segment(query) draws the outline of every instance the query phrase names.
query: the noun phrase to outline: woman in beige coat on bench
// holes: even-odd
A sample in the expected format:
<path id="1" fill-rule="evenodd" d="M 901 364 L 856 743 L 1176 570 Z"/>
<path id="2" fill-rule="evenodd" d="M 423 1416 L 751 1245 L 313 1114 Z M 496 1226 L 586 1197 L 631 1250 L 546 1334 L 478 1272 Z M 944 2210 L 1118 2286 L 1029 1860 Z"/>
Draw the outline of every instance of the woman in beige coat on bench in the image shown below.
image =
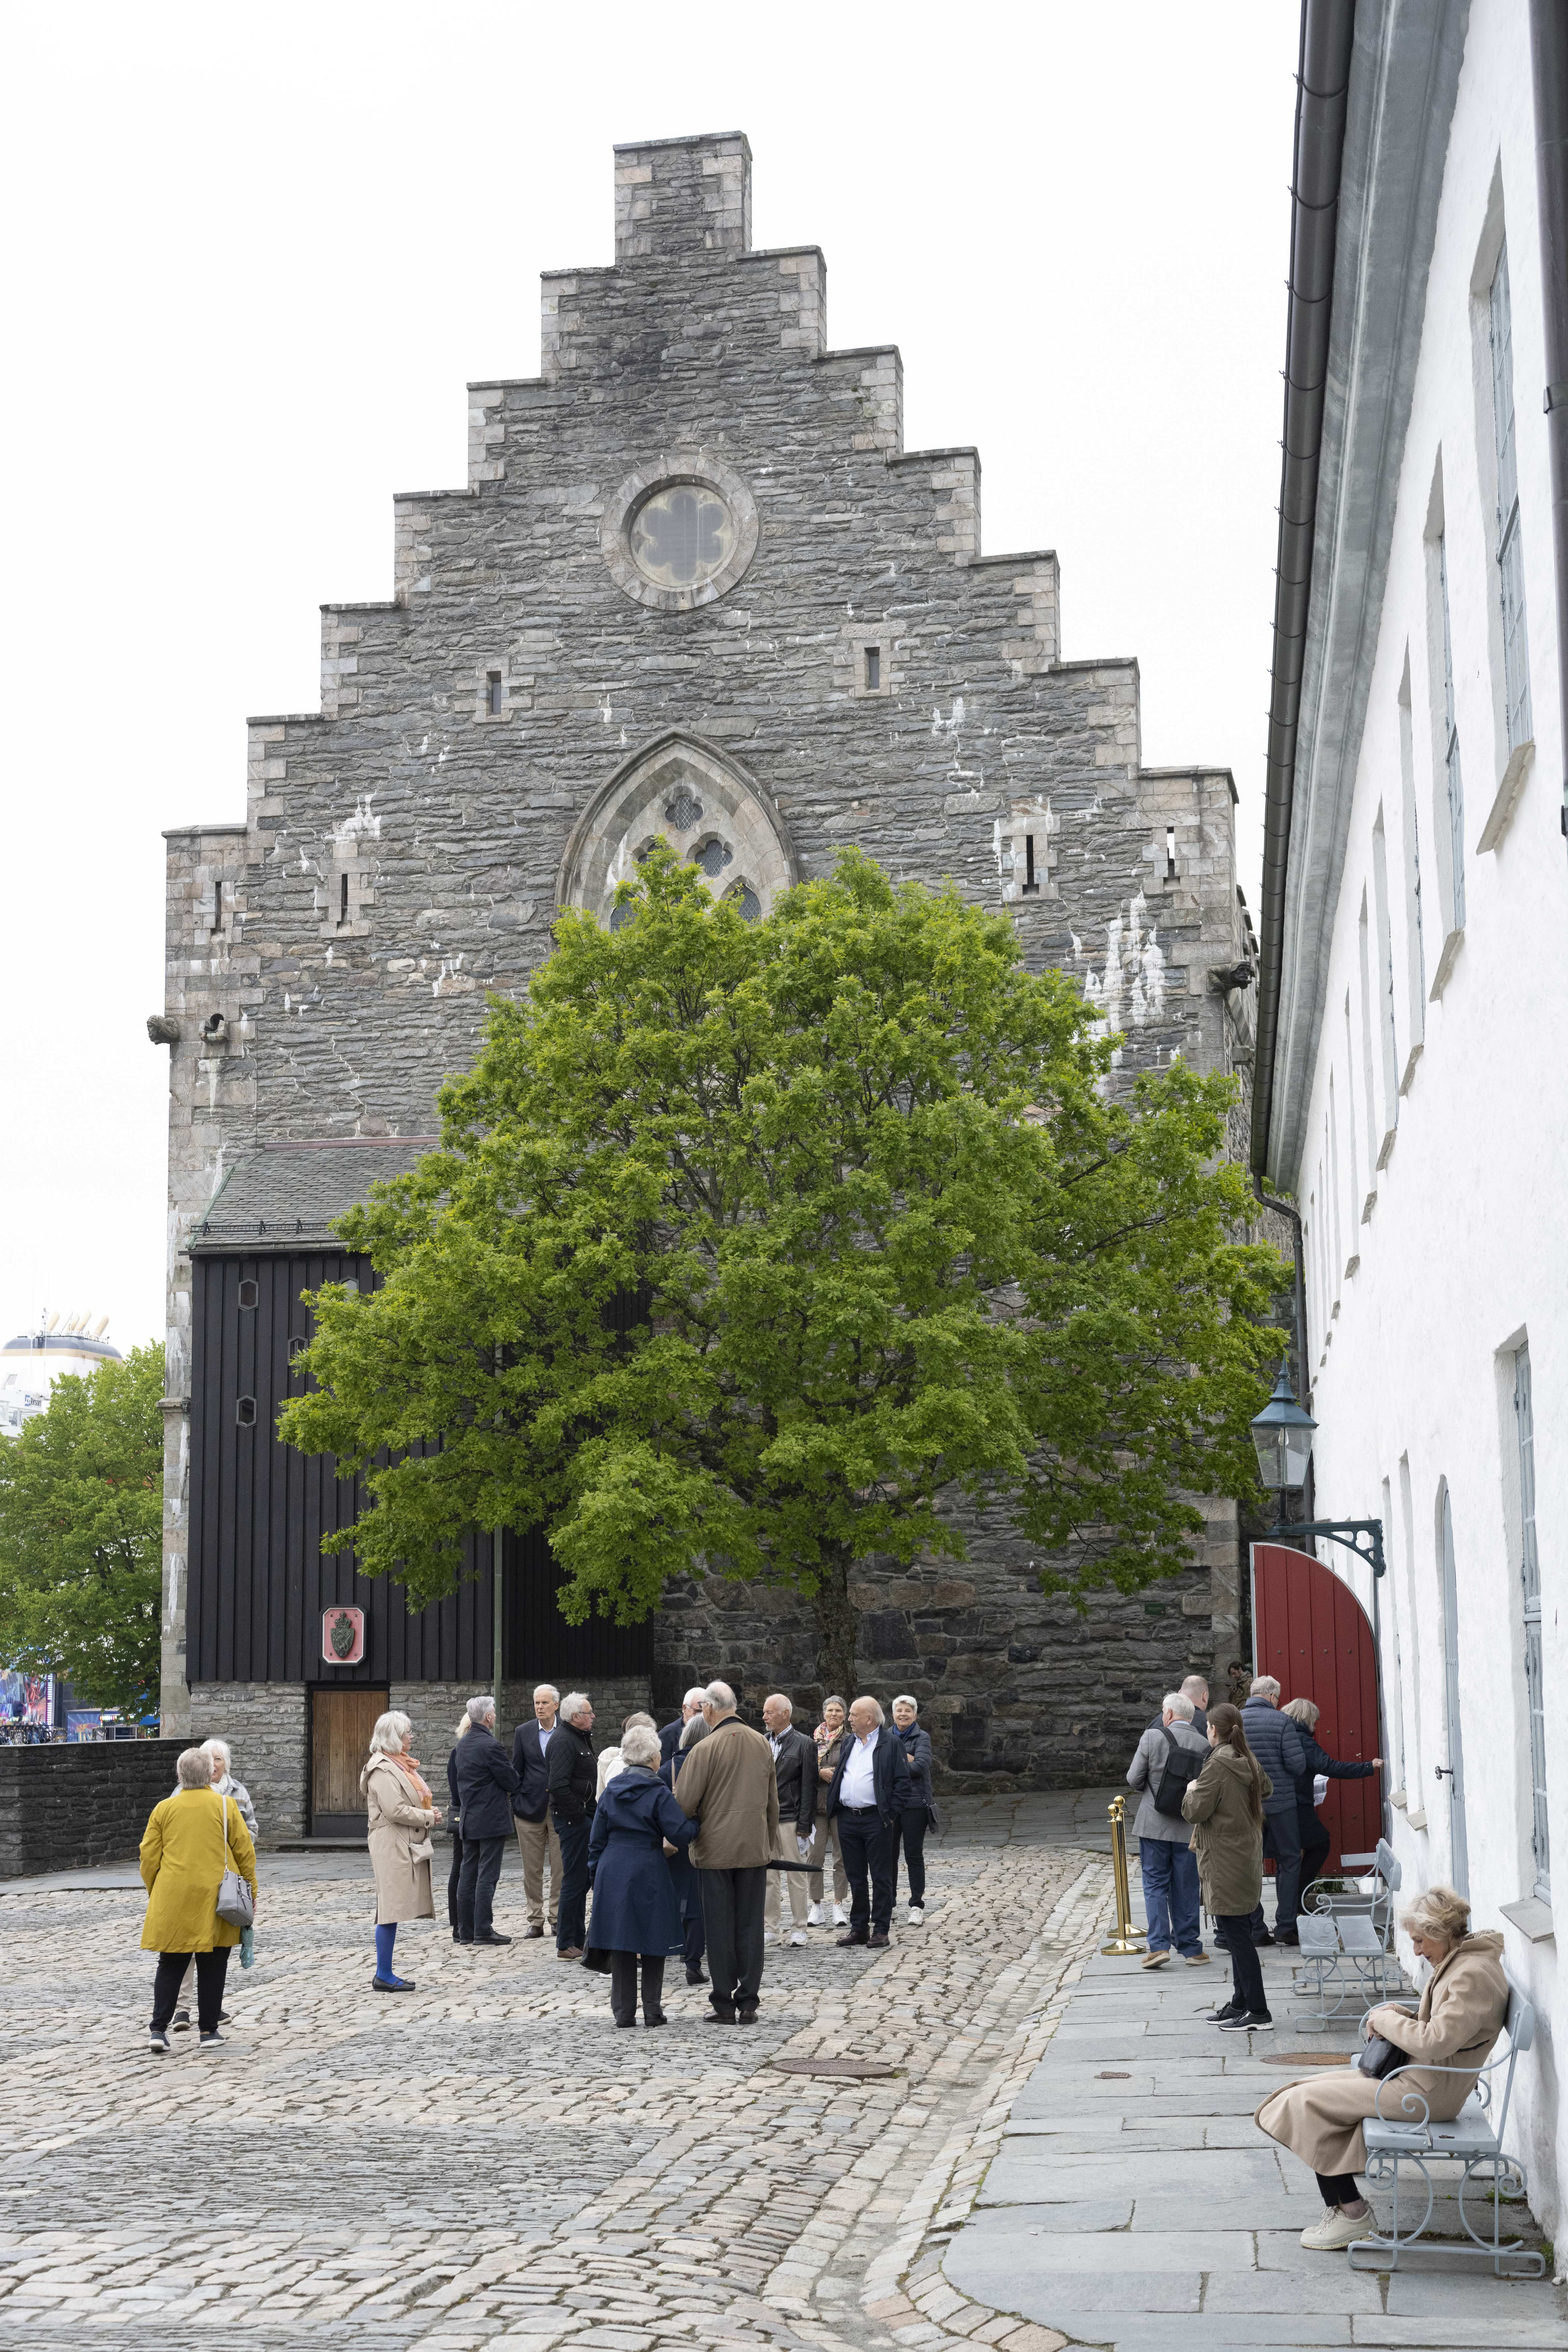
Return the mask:
<path id="1" fill-rule="evenodd" d="M 1366 2032 L 1393 2042 L 1406 2059 L 1460 2072 L 1428 2072 L 1417 2064 L 1385 2092 L 1383 2112 L 1388 2122 L 1401 2121 L 1399 2101 L 1405 2093 L 1418 2093 L 1434 2121 L 1453 2121 L 1472 2091 L 1506 2018 L 1510 1989 L 1500 1960 L 1504 1938 L 1497 1932 L 1468 1933 L 1469 1905 L 1451 1889 L 1438 1885 L 1428 1890 L 1400 1915 L 1418 1956 L 1427 1960 L 1433 1971 L 1417 2008 L 1386 2003 L 1367 2014 Z M 1302 2233 L 1301 2244 L 1318 2252 L 1341 2250 L 1366 2233 L 1368 2210 L 1354 2179 L 1366 2163 L 1363 2123 L 1376 2113 L 1382 2083 L 1351 2067 L 1286 2086 L 1261 2105 L 1255 2118 L 1263 2130 L 1313 2168 L 1327 2209 L 1323 2221 Z"/>

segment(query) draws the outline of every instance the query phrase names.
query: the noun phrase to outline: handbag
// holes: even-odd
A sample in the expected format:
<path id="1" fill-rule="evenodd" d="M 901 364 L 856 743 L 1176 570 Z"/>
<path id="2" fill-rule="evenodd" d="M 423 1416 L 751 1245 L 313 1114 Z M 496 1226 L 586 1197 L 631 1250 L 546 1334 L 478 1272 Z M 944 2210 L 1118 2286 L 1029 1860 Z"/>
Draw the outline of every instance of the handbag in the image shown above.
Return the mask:
<path id="1" fill-rule="evenodd" d="M 1373 2035 L 1367 2039 L 1352 2062 L 1355 2068 L 1372 2079 L 1382 2080 L 1407 2062 L 1407 2054 L 1399 2047 L 1380 2035 Z"/>
<path id="2" fill-rule="evenodd" d="M 410 1847 L 409 1859 L 414 1864 L 433 1862 L 435 1854 L 434 1840 L 427 1832 L 421 1842 Z"/>
<path id="3" fill-rule="evenodd" d="M 254 1900 L 249 1885 L 239 1874 L 226 1866 L 216 1896 L 216 1916 L 226 1923 L 242 1929 L 252 1926 L 254 1921 Z M 223 1807 L 226 1864 L 227 1853 L 227 1824 L 226 1820 L 228 1798 L 219 1797 Z"/>

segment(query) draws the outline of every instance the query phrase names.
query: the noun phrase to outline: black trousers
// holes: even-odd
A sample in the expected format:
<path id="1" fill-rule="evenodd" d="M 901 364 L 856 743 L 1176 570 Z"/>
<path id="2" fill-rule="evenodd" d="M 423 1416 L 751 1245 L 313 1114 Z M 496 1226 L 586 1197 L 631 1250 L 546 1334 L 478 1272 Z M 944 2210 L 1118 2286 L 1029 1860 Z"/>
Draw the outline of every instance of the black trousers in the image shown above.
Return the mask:
<path id="1" fill-rule="evenodd" d="M 710 2001 L 721 2013 L 757 2006 L 763 1964 L 763 1909 L 767 1872 L 764 1864 L 754 1867 L 700 1870 L 704 1929 L 710 1979 Z"/>
<path id="2" fill-rule="evenodd" d="M 463 1853 L 463 1843 L 459 1831 L 454 1828 L 451 1832 L 452 1855 L 447 1885 L 448 1925 L 456 1929 L 458 1919 L 458 1889 Z"/>
<path id="3" fill-rule="evenodd" d="M 492 1927 L 492 1904 L 507 1840 L 505 1836 L 464 1840 L 458 1883 L 457 1923 L 459 1941 L 467 1942 L 489 1935 Z"/>
<path id="4" fill-rule="evenodd" d="M 927 1806 L 921 1804 L 904 1809 L 893 1834 L 892 1867 L 893 1899 L 896 1903 L 899 1863 L 900 1849 L 907 1867 L 909 1889 L 908 1900 L 911 1906 L 923 1906 L 925 1871 L 923 1850 L 929 1818 Z"/>
<path id="5" fill-rule="evenodd" d="M 562 1872 L 557 1911 L 557 1950 L 583 1950 L 586 1941 L 587 1860 L 592 1822 L 564 1822 L 556 1815 L 553 1822 L 560 1849 Z"/>
<path id="6" fill-rule="evenodd" d="M 1324 2204 L 1331 2209 L 1343 2204 L 1361 2201 L 1361 2193 L 1354 2175 L 1325 2176 L 1320 2173 L 1315 2176 Z"/>
<path id="7" fill-rule="evenodd" d="M 610 1987 L 613 2015 L 618 2023 L 629 2023 L 635 2020 L 637 2001 L 637 1981 L 640 1960 L 643 2011 L 646 2018 L 660 2015 L 665 1956 L 616 1951 L 610 1955 Z"/>
<path id="8" fill-rule="evenodd" d="M 851 1891 L 850 1934 L 887 1933 L 891 1922 L 899 1829 L 886 1824 L 878 1811 L 869 1808 L 864 1811 L 839 1811 L 834 1817 L 837 1823 L 841 1853 Z"/>
<path id="9" fill-rule="evenodd" d="M 683 1955 L 686 1967 L 689 1969 L 700 1967 L 705 1952 L 705 1933 L 703 1918 L 700 1913 L 683 1919 Z"/>
<path id="10" fill-rule="evenodd" d="M 1295 1928 L 1300 1884 L 1301 1854 L 1297 1815 L 1293 1813 L 1265 1815 L 1263 1826 L 1263 1850 L 1266 1856 L 1272 1855 L 1276 1863 L 1276 1900 L 1275 1932 Z M 1263 1931 L 1265 1923 L 1261 1898 L 1250 1919 L 1255 1933 Z"/>
<path id="11" fill-rule="evenodd" d="M 1331 1845 L 1331 1833 L 1315 1810 L 1310 1812 L 1298 1812 L 1298 1831 L 1301 1854 L 1298 1898 L 1321 1873 Z"/>
<path id="12" fill-rule="evenodd" d="M 1215 1933 L 1231 1958 L 1234 1998 L 1247 2011 L 1265 2015 L 1268 2014 L 1260 1963 L 1252 1935 L 1253 1920 L 1247 1915 L 1232 1915 L 1215 1916 Z"/>
<path id="13" fill-rule="evenodd" d="M 225 1946 L 195 1955 L 199 2030 L 203 2034 L 216 2031 L 231 1947 Z M 179 1989 L 193 1955 L 187 1952 L 160 1953 L 154 1981 L 151 2030 L 156 2033 L 165 2032 L 174 2012 Z"/>

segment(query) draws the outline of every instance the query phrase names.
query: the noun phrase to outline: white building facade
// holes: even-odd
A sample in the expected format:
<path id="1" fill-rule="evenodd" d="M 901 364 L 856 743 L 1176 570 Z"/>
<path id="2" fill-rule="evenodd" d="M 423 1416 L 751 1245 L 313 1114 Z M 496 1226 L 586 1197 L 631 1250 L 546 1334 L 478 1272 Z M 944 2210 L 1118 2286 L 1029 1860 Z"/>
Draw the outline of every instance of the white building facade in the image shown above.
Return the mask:
<path id="1" fill-rule="evenodd" d="M 1542 265 L 1563 72 L 1542 55 L 1529 0 L 1363 2 L 1342 15 L 1342 138 L 1310 558 L 1300 630 L 1299 724 L 1288 710 L 1289 625 L 1279 628 L 1270 791 L 1273 871 L 1265 882 L 1255 1167 L 1300 1210 L 1305 1325 L 1300 1367 L 1317 1420 L 1312 1508 L 1321 1519 L 1382 1518 L 1387 1563 L 1379 1600 L 1390 1821 L 1406 1891 L 1446 1881 L 1468 1893 L 1477 1927 L 1505 1928 L 1507 1967 L 1537 2004 L 1543 2036 L 1521 2071 L 1510 2137 L 1530 2170 L 1531 2202 L 1552 2233 L 1568 2191 L 1568 2117 L 1553 2044 L 1568 2025 L 1568 1987 L 1560 1998 L 1554 1882 L 1568 1922 L 1568 1717 L 1556 1701 L 1568 1672 L 1568 852 L 1564 838 L 1561 578 L 1551 457 L 1565 404 L 1557 264 Z M 1372 1606 L 1371 1572 L 1326 1542 L 1319 1549 Z"/>

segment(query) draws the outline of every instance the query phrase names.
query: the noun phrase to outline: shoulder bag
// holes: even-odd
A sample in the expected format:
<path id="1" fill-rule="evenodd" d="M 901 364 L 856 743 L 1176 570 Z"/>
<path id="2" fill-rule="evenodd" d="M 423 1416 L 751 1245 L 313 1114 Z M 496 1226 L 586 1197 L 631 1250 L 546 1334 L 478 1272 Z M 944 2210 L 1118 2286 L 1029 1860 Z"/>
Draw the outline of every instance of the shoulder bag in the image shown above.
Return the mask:
<path id="1" fill-rule="evenodd" d="M 249 1885 L 240 1874 L 227 1866 L 227 1797 L 220 1797 L 224 1819 L 224 1846 L 226 1865 L 216 1897 L 216 1916 L 227 1924 L 242 1928 L 252 1927 L 254 1920 L 254 1900 Z"/>
<path id="2" fill-rule="evenodd" d="M 1151 1790 L 1155 1809 L 1162 1815 L 1183 1820 L 1183 1799 L 1187 1789 L 1198 1776 L 1207 1759 L 1206 1755 L 1178 1744 L 1166 1728 L 1166 1754 L 1157 1784 L 1151 1780 Z"/>

